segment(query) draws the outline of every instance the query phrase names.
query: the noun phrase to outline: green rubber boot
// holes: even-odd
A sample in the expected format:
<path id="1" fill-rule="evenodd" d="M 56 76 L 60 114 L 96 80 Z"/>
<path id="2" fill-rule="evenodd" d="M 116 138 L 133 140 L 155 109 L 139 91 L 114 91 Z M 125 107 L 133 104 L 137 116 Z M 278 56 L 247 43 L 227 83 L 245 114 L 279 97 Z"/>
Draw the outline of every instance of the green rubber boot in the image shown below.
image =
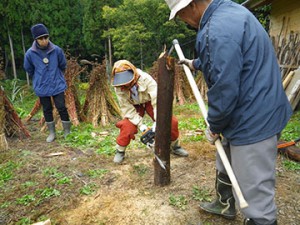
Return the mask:
<path id="1" fill-rule="evenodd" d="M 209 203 L 202 203 L 200 204 L 200 208 L 207 212 L 215 214 L 222 216 L 227 219 L 234 219 L 236 216 L 235 200 L 232 191 L 232 186 L 228 176 L 225 174 L 221 173 L 217 171 L 216 180 L 216 188 L 217 196 L 215 200 L 213 202 Z"/>

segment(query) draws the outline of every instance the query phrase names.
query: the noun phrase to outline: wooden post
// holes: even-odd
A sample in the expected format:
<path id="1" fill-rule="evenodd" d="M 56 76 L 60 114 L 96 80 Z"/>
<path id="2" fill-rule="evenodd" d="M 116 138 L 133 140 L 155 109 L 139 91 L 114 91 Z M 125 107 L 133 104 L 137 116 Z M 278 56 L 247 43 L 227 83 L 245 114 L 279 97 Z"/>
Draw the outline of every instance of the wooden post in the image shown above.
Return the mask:
<path id="1" fill-rule="evenodd" d="M 157 113 L 155 143 L 155 152 L 158 157 L 165 163 L 166 170 L 163 169 L 154 158 L 154 181 L 155 185 L 164 186 L 170 184 L 170 155 L 171 133 L 172 104 L 173 102 L 174 78 L 174 71 L 175 65 L 174 60 L 167 56 L 167 53 L 163 53 L 158 60 L 158 74 L 157 81 L 158 85 L 157 102 Z"/>

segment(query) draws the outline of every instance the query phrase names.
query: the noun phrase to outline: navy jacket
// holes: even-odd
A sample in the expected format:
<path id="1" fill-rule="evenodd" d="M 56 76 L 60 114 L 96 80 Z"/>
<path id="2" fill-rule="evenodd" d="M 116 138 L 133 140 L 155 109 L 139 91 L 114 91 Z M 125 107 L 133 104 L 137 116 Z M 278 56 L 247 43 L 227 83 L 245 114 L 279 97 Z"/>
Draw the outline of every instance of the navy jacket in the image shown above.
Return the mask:
<path id="1" fill-rule="evenodd" d="M 36 45 L 36 41 L 34 41 L 31 48 L 27 50 L 25 55 L 24 66 L 25 71 L 32 77 L 33 83 L 33 88 L 37 96 L 41 97 L 52 96 L 56 95 L 60 93 L 64 92 L 67 87 L 63 72 L 66 68 L 66 59 L 62 49 L 49 41 L 48 49 L 44 50 L 39 49 Z M 48 60 L 48 63 L 44 63 L 45 59 Z"/>
<path id="2" fill-rule="evenodd" d="M 199 24 L 200 28 L 197 35 L 196 46 L 198 57 L 194 62 L 194 66 L 202 71 L 209 88 L 208 93 L 208 120 L 211 130 L 216 133 L 221 133 L 234 145 L 245 145 L 255 143 L 264 140 L 281 132 L 287 123 L 292 113 L 292 111 L 282 86 L 281 74 L 273 46 L 268 35 L 257 19 L 246 8 L 228 0 L 213 0 L 205 12 Z"/>

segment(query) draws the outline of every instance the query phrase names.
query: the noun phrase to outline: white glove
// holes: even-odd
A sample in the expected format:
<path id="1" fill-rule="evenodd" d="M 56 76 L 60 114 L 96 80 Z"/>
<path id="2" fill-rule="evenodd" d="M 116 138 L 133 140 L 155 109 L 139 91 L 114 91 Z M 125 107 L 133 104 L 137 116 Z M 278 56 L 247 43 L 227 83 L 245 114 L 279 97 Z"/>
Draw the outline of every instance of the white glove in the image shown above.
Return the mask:
<path id="1" fill-rule="evenodd" d="M 156 128 L 156 122 L 154 122 L 152 126 L 152 131 L 155 132 Z"/>
<path id="2" fill-rule="evenodd" d="M 148 128 L 149 127 L 144 124 L 142 124 L 139 126 L 139 130 L 142 132 L 146 131 Z"/>
<path id="3" fill-rule="evenodd" d="M 195 60 L 185 59 L 187 58 L 183 59 L 179 61 L 178 60 L 178 64 L 182 64 L 181 65 L 183 64 L 189 67 L 190 69 L 190 70 L 194 71 L 195 69 L 194 64 L 193 66 L 193 61 Z"/>
<path id="4" fill-rule="evenodd" d="M 213 145 L 214 145 L 215 141 L 221 136 L 218 134 L 212 133 L 210 129 L 211 128 L 207 128 L 205 131 L 205 135 L 208 141 Z"/>

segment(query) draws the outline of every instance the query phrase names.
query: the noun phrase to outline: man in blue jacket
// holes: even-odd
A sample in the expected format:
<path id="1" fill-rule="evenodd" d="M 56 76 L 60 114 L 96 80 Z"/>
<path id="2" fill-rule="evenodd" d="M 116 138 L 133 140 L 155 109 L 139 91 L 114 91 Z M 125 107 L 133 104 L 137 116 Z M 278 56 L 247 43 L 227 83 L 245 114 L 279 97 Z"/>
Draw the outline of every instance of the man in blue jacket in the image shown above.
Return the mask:
<path id="1" fill-rule="evenodd" d="M 58 111 L 63 125 L 65 138 L 70 132 L 71 124 L 66 106 L 65 105 L 65 99 L 64 92 L 67 87 L 64 76 L 64 72 L 66 68 L 66 59 L 63 50 L 59 47 L 53 44 L 49 39 L 49 34 L 48 30 L 44 24 L 37 24 L 31 27 L 31 31 L 34 41 L 30 49 L 28 49 L 25 55 L 24 68 L 32 78 L 33 82 L 33 88 L 36 94 L 39 98 L 43 108 L 44 117 L 50 133 L 46 140 L 48 142 L 52 142 L 56 137 L 55 128 L 55 124 L 53 116 L 53 107 L 51 98 L 53 98 L 56 107 Z"/>
<path id="2" fill-rule="evenodd" d="M 283 90 L 280 71 L 272 44 L 266 32 L 257 19 L 245 8 L 229 0 L 165 0 L 171 11 L 170 20 L 176 16 L 198 30 L 196 40 L 196 46 L 197 58 L 191 60 L 187 59 L 180 61 L 191 68 L 202 71 L 209 89 L 207 93 L 208 99 L 208 121 L 210 126 L 205 133 L 208 140 L 213 144 L 220 134 L 224 137 L 223 144 L 242 192 L 250 207 L 240 209 L 245 217 L 244 224 L 251 225 L 277 225 L 276 207 L 274 199 L 275 193 L 275 172 L 277 149 L 277 140 L 280 133 L 287 123 L 292 113 L 291 107 Z M 229 219 L 234 219 L 236 215 L 235 200 L 230 181 L 218 154 L 216 164 L 217 173 L 216 178 L 216 186 L 217 198 L 211 203 L 203 203 L 199 206 L 205 211 L 223 216 Z"/>

